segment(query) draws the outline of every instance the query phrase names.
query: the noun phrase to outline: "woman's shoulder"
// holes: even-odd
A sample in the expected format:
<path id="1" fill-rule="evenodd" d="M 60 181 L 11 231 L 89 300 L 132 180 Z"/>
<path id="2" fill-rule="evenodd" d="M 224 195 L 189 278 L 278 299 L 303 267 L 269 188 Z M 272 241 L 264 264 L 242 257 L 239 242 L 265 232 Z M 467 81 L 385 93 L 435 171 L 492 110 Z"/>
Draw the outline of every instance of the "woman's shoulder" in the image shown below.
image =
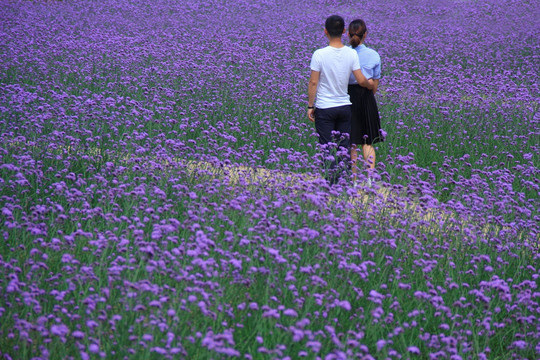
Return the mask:
<path id="1" fill-rule="evenodd" d="M 380 56 L 378 52 L 372 48 L 368 47 L 366 47 L 366 53 L 367 51 L 370 55 L 375 56 L 380 58 Z"/>
<path id="2" fill-rule="evenodd" d="M 380 63 L 381 61 L 381 59 L 379 53 L 375 50 L 371 48 L 365 47 L 364 52 L 365 56 L 375 63 Z"/>

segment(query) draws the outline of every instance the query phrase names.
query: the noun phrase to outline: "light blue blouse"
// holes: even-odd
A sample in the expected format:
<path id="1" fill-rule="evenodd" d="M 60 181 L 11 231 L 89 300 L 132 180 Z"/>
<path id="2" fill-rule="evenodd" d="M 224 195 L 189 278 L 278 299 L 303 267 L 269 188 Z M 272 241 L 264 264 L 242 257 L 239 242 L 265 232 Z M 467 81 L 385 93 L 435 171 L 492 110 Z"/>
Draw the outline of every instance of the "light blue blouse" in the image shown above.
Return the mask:
<path id="1" fill-rule="evenodd" d="M 362 44 L 353 49 L 357 52 L 362 72 L 367 79 L 373 78 L 374 79 L 381 79 L 381 60 L 379 54 L 374 50 L 365 46 L 366 45 Z M 349 84 L 358 84 L 354 76 L 354 75 L 350 75 Z"/>

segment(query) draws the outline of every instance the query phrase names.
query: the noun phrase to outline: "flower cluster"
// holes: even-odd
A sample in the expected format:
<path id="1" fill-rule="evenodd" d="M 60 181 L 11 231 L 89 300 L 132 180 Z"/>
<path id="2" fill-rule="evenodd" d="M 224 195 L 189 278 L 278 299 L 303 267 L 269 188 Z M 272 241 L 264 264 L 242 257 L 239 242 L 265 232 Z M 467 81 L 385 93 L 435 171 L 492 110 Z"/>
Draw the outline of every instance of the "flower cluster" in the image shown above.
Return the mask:
<path id="1" fill-rule="evenodd" d="M 218 1 L 34 1 L 10 0 L 0 7 L 0 355 L 1 359 L 180 359 L 236 358 L 253 359 L 479 359 L 498 358 L 531 359 L 540 357 L 540 215 L 538 85 L 539 30 L 535 2 L 487 0 L 473 2 L 312 0 Z M 383 75 L 377 96 L 386 141 L 377 145 L 376 184 L 360 189 L 352 186 L 345 163 L 342 180 L 331 188 L 324 179 L 326 156 L 318 146 L 312 123 L 305 118 L 310 57 L 315 49 L 325 46 L 324 19 L 337 12 L 347 21 L 362 17 L 368 26 L 367 44 L 381 54 Z"/>

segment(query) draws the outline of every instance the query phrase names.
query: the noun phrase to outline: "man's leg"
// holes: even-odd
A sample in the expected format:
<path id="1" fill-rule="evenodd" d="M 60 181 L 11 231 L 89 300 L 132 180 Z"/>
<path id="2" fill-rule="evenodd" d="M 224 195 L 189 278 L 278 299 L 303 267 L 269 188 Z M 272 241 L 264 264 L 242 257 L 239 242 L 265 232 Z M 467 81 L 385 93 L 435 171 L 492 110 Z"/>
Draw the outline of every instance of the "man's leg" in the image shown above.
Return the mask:
<path id="1" fill-rule="evenodd" d="M 351 164 L 353 176 L 356 178 L 356 176 L 358 172 L 358 164 L 357 166 L 358 152 L 357 145 L 355 144 L 351 144 L 351 150 L 350 154 L 351 158 Z"/>
<path id="2" fill-rule="evenodd" d="M 336 123 L 335 132 L 337 132 L 338 141 L 335 142 L 338 143 L 338 154 L 340 154 L 337 159 L 338 162 L 345 162 L 347 169 L 350 165 L 350 144 L 351 122 L 351 105 L 336 107 Z M 339 177 L 339 172 L 336 176 Z"/>
<path id="3" fill-rule="evenodd" d="M 316 130 L 319 136 L 319 142 L 323 149 L 325 177 L 332 185 L 337 181 L 334 175 L 334 170 L 336 166 L 336 160 L 335 158 L 337 149 L 328 147 L 330 143 L 335 143 L 338 141 L 333 134 L 336 128 L 336 121 L 335 108 L 331 108 L 327 109 L 315 109 L 315 124 Z"/>
<path id="4" fill-rule="evenodd" d="M 335 126 L 334 130 L 339 133 L 339 138 L 337 139 L 338 145 L 348 150 L 350 145 L 351 119 L 351 105 L 342 106 L 335 108 Z"/>
<path id="5" fill-rule="evenodd" d="M 332 109 L 315 109 L 315 127 L 317 132 L 319 136 L 319 142 L 321 145 L 325 145 L 329 143 L 335 141 L 332 138 L 332 132 L 335 127 L 335 121 L 332 115 Z"/>

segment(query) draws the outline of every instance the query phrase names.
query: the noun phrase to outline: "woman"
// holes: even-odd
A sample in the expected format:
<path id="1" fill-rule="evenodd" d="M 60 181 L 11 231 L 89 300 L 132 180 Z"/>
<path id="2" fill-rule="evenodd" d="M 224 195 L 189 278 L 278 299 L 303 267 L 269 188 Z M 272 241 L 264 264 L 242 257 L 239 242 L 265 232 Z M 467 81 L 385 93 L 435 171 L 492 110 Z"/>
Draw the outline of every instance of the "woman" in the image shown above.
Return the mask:
<path id="1" fill-rule="evenodd" d="M 362 72 L 367 79 L 373 79 L 374 85 L 372 91 L 359 85 L 354 77 L 350 77 L 348 91 L 352 105 L 351 132 L 351 151 L 352 169 L 355 177 L 357 172 L 358 145 L 361 145 L 365 164 L 368 170 L 368 184 L 371 184 L 371 174 L 375 167 L 375 151 L 373 144 L 384 140 L 382 137 L 379 113 L 377 103 L 374 95 L 377 91 L 381 74 L 381 63 L 379 54 L 374 50 L 363 45 L 367 35 L 367 28 L 365 23 L 362 19 L 358 19 L 351 22 L 348 29 L 349 35 L 349 42 L 352 48 L 357 51 Z"/>

